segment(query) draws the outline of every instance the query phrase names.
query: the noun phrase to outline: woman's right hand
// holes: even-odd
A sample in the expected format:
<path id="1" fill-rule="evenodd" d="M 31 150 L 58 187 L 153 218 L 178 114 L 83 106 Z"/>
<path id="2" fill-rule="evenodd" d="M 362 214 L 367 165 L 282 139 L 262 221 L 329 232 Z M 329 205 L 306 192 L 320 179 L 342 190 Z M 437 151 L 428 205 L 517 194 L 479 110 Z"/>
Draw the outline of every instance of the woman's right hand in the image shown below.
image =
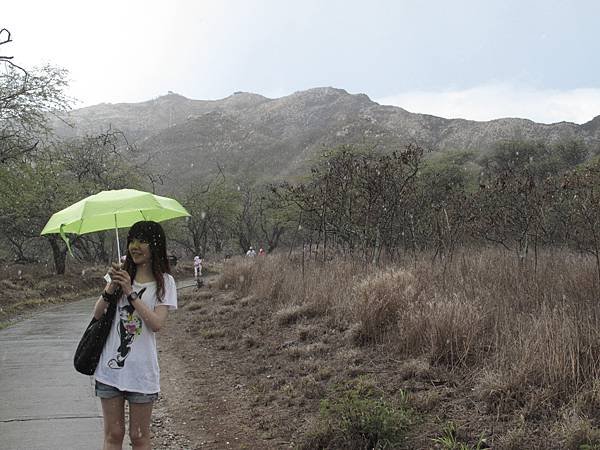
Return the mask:
<path id="1" fill-rule="evenodd" d="M 105 288 L 106 293 L 111 294 L 113 294 L 117 288 L 118 286 L 118 284 L 114 282 L 111 281 L 109 284 L 108 282 Z M 112 279 L 112 276 L 111 277 Z"/>
<path id="2" fill-rule="evenodd" d="M 111 294 L 115 292 L 115 291 L 119 286 L 119 284 L 115 281 L 114 280 L 114 276 L 113 276 L 115 272 L 121 269 L 121 264 L 119 263 L 113 263 L 115 262 L 111 263 L 111 267 L 108 272 L 111 278 L 111 282 L 106 285 L 105 290 L 108 294 Z"/>

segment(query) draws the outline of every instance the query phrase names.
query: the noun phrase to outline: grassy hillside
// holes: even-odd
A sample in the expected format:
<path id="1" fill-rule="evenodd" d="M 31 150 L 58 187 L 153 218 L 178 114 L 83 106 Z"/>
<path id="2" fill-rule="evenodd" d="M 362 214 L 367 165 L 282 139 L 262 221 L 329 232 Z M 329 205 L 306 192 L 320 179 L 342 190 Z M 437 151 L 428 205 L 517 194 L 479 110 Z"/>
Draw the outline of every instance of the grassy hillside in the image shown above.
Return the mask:
<path id="1" fill-rule="evenodd" d="M 227 264 L 215 291 L 187 294 L 168 336 L 171 349 L 177 349 L 187 372 L 201 377 L 186 384 L 201 397 L 215 391 L 225 407 L 212 403 L 194 406 L 179 431 L 194 437 L 194 420 L 203 420 L 205 407 L 211 413 L 203 437 L 213 422 L 225 423 L 224 436 L 237 436 L 233 448 L 242 448 L 250 442 L 263 448 L 279 448 L 284 443 L 305 448 L 358 449 L 362 448 L 439 449 L 591 449 L 600 446 L 598 423 L 599 320 L 593 261 L 561 251 L 543 254 L 536 269 L 526 263 L 518 265 L 513 257 L 495 249 L 460 254 L 447 268 L 432 266 L 430 258 L 407 259 L 404 264 L 378 268 L 353 261 L 333 260 L 326 264 L 300 258 L 274 257 L 234 260 Z"/>

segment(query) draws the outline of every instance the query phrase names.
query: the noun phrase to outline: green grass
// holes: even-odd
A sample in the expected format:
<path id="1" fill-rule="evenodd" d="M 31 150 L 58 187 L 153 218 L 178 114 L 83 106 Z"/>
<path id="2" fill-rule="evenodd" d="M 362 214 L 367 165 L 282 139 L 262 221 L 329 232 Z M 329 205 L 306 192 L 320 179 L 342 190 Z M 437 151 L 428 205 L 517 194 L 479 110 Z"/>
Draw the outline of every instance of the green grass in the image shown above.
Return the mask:
<path id="1" fill-rule="evenodd" d="M 336 389 L 329 397 L 321 401 L 318 425 L 309 433 L 302 449 L 346 449 L 351 450 L 395 448 L 403 442 L 407 431 L 412 422 L 412 413 L 406 404 L 406 398 L 403 391 L 395 403 L 386 399 L 364 380 L 360 380 L 357 384 Z"/>
<path id="2" fill-rule="evenodd" d="M 482 434 L 476 444 L 472 446 L 466 443 L 459 441 L 457 436 L 458 434 L 458 430 L 454 423 L 450 422 L 443 428 L 443 436 L 433 439 L 433 442 L 440 445 L 443 450 L 480 450 L 489 448 Z"/>

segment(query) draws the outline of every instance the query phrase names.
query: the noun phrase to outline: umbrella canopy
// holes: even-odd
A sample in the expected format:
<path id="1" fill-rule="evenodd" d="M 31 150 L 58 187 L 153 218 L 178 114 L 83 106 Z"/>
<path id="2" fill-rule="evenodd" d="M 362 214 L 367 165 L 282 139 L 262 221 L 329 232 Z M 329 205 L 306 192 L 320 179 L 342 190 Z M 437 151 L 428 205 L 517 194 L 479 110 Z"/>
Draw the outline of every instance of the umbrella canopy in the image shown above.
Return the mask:
<path id="1" fill-rule="evenodd" d="M 90 196 L 52 215 L 40 234 L 43 235 L 53 233 L 73 233 L 78 235 L 105 230 L 128 227 L 139 221 L 148 220 L 159 222 L 171 219 L 190 215 L 184 207 L 176 200 L 133 189 L 121 189 L 101 192 Z"/>
<path id="2" fill-rule="evenodd" d="M 80 235 L 98 231 L 128 227 L 139 221 L 145 221 L 150 220 L 158 222 L 190 215 L 182 205 L 176 200 L 133 189 L 123 189 L 117 190 L 103 191 L 85 198 L 74 204 L 52 215 L 40 234 L 60 233 L 67 243 L 65 233 L 72 233 Z"/>

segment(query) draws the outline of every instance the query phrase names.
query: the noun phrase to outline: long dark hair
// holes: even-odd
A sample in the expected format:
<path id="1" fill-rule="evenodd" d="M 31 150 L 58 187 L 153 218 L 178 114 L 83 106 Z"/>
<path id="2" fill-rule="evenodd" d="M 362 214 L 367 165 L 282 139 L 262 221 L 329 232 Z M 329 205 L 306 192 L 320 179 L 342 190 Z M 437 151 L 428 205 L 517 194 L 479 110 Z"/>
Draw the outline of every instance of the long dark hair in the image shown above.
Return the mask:
<path id="1" fill-rule="evenodd" d="M 159 223 L 152 221 L 139 221 L 130 228 L 127 237 L 127 256 L 124 264 L 124 268 L 129 274 L 132 281 L 134 280 L 136 274 L 137 268 L 129 251 L 129 244 L 135 239 L 139 239 L 149 243 L 151 258 L 151 269 L 155 280 L 157 284 L 157 298 L 162 302 L 164 295 L 164 278 L 163 274 L 171 272 L 166 250 L 166 237 L 163 229 Z"/>

